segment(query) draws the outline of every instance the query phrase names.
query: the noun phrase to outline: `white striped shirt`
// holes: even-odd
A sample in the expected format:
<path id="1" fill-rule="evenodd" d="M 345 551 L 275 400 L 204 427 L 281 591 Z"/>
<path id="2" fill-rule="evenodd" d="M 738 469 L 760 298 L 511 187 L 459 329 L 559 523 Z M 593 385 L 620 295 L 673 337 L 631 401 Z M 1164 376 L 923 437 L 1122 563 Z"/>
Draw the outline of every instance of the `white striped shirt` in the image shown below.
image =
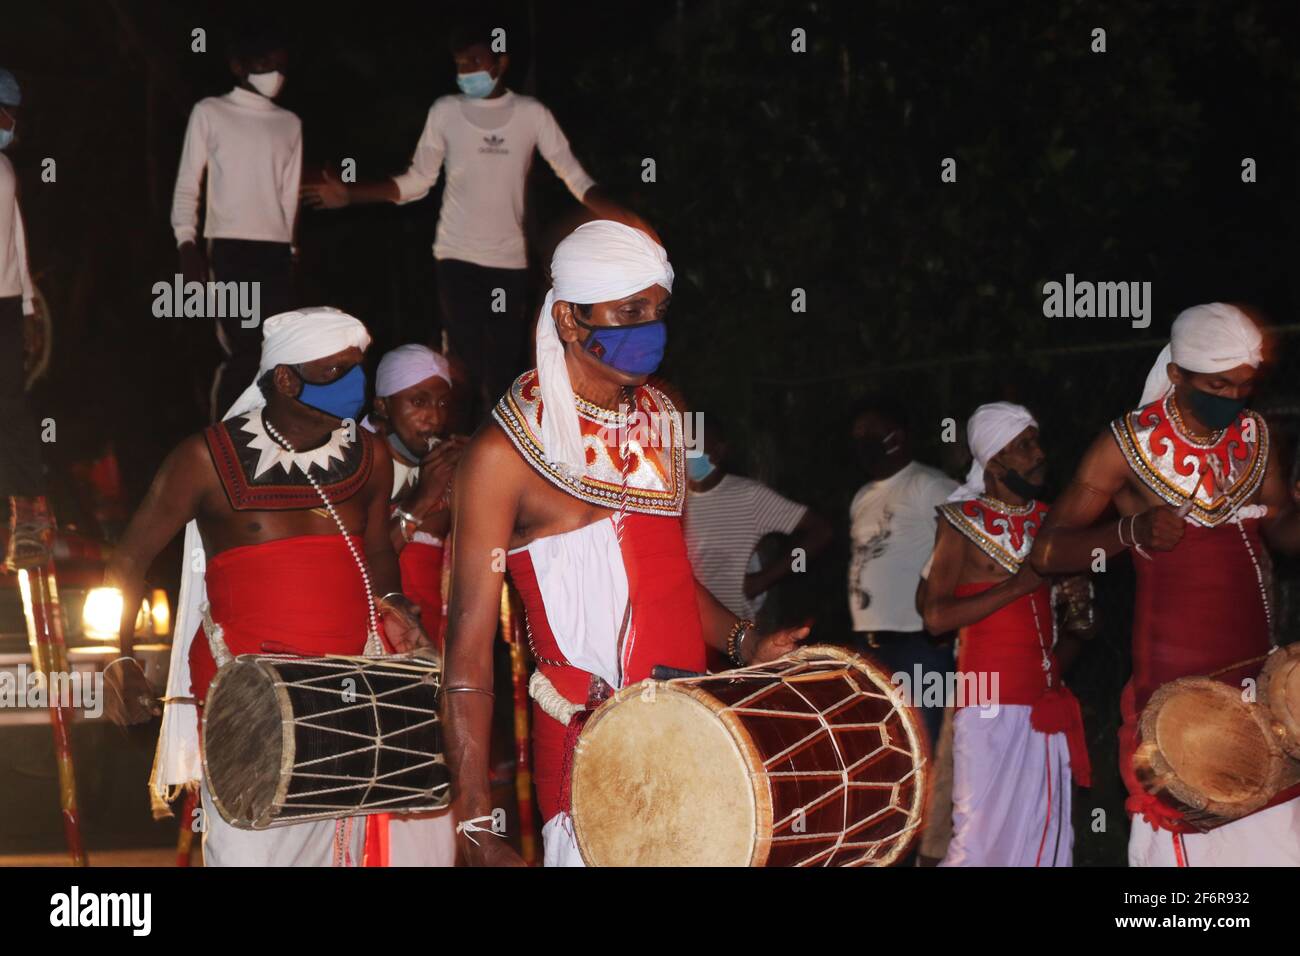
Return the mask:
<path id="1" fill-rule="evenodd" d="M 739 617 L 752 618 L 761 604 L 761 596 L 751 600 L 744 595 L 744 581 L 749 562 L 759 541 L 769 533 L 791 534 L 807 512 L 807 506 L 789 500 L 757 481 L 727 473 L 712 489 L 704 492 L 690 491 L 686 501 L 685 532 L 688 554 L 697 579 L 723 605 Z"/>

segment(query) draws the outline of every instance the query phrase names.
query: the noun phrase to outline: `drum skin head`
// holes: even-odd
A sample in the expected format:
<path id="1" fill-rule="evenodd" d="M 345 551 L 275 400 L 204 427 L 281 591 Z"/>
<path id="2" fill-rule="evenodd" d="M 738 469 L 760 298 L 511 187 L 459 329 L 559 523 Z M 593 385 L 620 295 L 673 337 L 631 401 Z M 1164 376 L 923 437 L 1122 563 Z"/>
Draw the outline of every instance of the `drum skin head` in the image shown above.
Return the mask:
<path id="1" fill-rule="evenodd" d="M 275 685 L 275 676 L 253 659 L 240 658 L 221 670 L 210 686 L 203 722 L 203 765 L 213 802 L 226 822 L 241 828 L 263 828 L 270 822 L 269 812 L 282 792 L 282 763 L 285 744 L 283 696 Z M 292 763 L 292 741 L 289 737 L 290 759 Z"/>
<path id="2" fill-rule="evenodd" d="M 579 850 L 587 866 L 749 866 L 757 863 L 756 816 L 759 810 L 751 768 L 741 743 L 707 703 L 666 683 L 631 686 L 606 702 L 585 727 L 574 754 L 572 785 L 573 817 Z M 631 816 L 641 824 L 631 829 L 619 824 Z"/>

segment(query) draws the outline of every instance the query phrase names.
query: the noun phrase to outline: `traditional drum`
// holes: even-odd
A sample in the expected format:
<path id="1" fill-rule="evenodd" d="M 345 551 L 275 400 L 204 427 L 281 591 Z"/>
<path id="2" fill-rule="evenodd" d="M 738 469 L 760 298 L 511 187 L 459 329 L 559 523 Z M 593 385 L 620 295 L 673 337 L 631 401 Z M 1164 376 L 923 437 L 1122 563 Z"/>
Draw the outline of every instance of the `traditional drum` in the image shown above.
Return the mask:
<path id="1" fill-rule="evenodd" d="M 1135 773 L 1147 792 L 1163 798 L 1181 812 L 1189 825 L 1204 832 L 1263 808 L 1281 791 L 1300 782 L 1300 764 L 1288 757 L 1266 707 L 1245 699 L 1241 687 L 1205 677 L 1188 677 L 1174 680 L 1158 688 L 1146 705 L 1139 722 L 1139 745 L 1133 757 Z"/>
<path id="2" fill-rule="evenodd" d="M 580 853 L 587 865 L 704 866 L 789 866 L 889 865 L 903 854 L 921 823 L 926 788 L 926 746 L 920 720 L 882 671 L 858 656 L 831 646 L 806 647 L 774 662 L 707 676 L 645 682 L 625 688 L 603 703 L 587 722 L 574 749 L 571 792 L 572 818 Z"/>
<path id="3" fill-rule="evenodd" d="M 203 761 L 205 776 L 216 807 L 228 824 L 245 829 L 261 829 L 313 820 L 379 813 L 424 812 L 444 808 L 450 801 L 449 772 L 444 760 L 439 714 L 440 664 L 416 657 L 301 657 L 285 655 L 241 655 L 218 671 L 210 686 L 203 718 Z"/>
<path id="4" fill-rule="evenodd" d="M 1292 758 L 1300 759 L 1300 643 L 1294 643 L 1278 649 L 1268 656 L 1258 681 L 1260 701 L 1268 710 L 1283 747 Z"/>

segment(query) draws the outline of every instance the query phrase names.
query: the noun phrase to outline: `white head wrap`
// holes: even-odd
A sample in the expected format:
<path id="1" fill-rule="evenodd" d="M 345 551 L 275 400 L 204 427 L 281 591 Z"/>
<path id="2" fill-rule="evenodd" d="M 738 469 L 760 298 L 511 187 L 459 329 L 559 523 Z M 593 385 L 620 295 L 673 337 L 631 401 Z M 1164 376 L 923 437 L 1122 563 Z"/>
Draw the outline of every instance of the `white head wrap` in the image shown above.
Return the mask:
<path id="1" fill-rule="evenodd" d="M 967 440 L 973 459 L 965 484 L 956 489 L 949 497 L 949 502 L 972 499 L 985 492 L 984 473 L 988 462 L 1029 426 L 1037 426 L 1037 422 L 1028 410 L 1020 405 L 1004 402 L 984 404 L 976 409 L 968 421 L 967 430 Z"/>
<path id="2" fill-rule="evenodd" d="M 1142 407 L 1163 397 L 1173 385 L 1167 375 L 1167 365 L 1171 362 L 1193 372 L 1219 372 L 1246 365 L 1257 368 L 1262 360 L 1262 335 L 1257 325 L 1238 308 L 1221 302 L 1189 307 L 1178 316 L 1172 326 L 1170 343 L 1163 348 L 1147 377 L 1138 407 Z"/>
<path id="3" fill-rule="evenodd" d="M 451 386 L 450 368 L 447 358 L 424 345 L 408 344 L 391 350 L 382 357 L 376 370 L 375 393 L 377 397 L 387 397 L 433 377 L 440 377 Z"/>
<path id="4" fill-rule="evenodd" d="M 575 401 L 563 347 L 552 316 L 554 301 L 589 304 L 620 299 L 657 283 L 671 292 L 674 274 L 664 248 L 638 229 L 611 220 L 597 220 L 580 226 L 556 246 L 551 267 L 553 287 L 549 290 L 539 313 L 537 328 L 537 366 L 542 404 L 542 448 L 548 461 L 570 475 L 580 474 L 586 466 Z"/>
<path id="5" fill-rule="evenodd" d="M 226 421 L 266 405 L 266 400 L 255 380 L 280 364 L 292 365 L 320 359 L 354 346 L 364 351 L 371 339 L 362 322 L 339 310 L 326 306 L 278 314 L 264 320 L 261 360 L 253 382 L 222 417 Z M 188 652 L 201 620 L 201 606 L 207 601 L 201 540 L 195 520 L 186 525 L 180 586 L 166 695 L 171 698 L 192 696 Z M 200 778 L 201 770 L 196 709 L 192 703 L 166 703 L 151 780 L 152 795 L 167 800 L 172 788 Z"/>

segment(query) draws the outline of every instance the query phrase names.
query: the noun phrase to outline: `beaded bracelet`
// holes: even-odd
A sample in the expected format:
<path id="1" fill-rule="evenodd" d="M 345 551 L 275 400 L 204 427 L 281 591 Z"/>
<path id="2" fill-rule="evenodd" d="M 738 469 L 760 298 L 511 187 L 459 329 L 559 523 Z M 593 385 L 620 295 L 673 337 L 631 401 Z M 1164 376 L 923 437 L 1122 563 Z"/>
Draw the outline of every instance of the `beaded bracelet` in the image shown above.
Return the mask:
<path id="1" fill-rule="evenodd" d="M 728 636 L 727 647 L 728 657 L 739 667 L 747 666 L 740 655 L 740 645 L 746 632 L 754 626 L 754 621 L 746 619 L 740 619 L 732 628 Z"/>

